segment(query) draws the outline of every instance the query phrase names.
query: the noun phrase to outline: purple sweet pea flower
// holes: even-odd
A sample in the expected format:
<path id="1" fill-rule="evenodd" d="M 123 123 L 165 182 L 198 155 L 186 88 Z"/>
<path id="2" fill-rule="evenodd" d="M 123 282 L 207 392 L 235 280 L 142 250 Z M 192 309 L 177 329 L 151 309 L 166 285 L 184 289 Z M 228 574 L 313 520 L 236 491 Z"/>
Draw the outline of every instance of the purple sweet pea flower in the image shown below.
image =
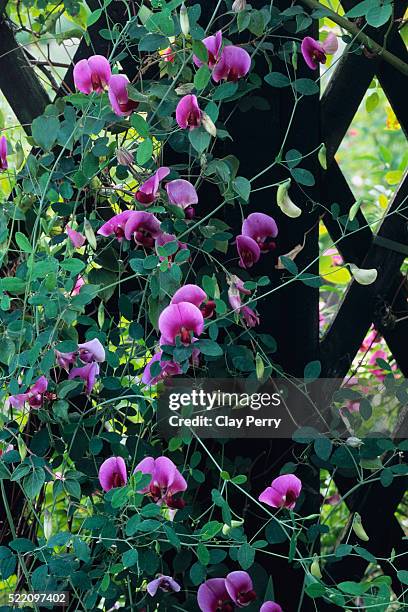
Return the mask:
<path id="1" fill-rule="evenodd" d="M 70 380 L 74 378 L 80 378 L 84 380 L 85 384 L 85 391 L 88 396 L 90 394 L 95 384 L 96 378 L 99 373 L 99 365 L 95 362 L 91 362 L 82 367 L 72 369 L 68 377 Z"/>
<path id="2" fill-rule="evenodd" d="M 107 237 L 114 234 L 120 242 L 125 236 L 124 230 L 126 223 L 129 219 L 131 217 L 136 214 L 136 211 L 130 210 L 126 210 L 116 215 L 109 220 L 105 223 L 98 229 L 97 234 Z"/>
<path id="3" fill-rule="evenodd" d="M 9 401 L 12 406 L 18 408 L 23 408 L 25 403 L 28 403 L 30 407 L 35 408 L 40 408 L 43 403 L 43 396 L 46 391 L 48 387 L 48 381 L 45 376 L 41 376 L 25 393 L 12 396 L 9 397 Z"/>
<path id="4" fill-rule="evenodd" d="M 182 373 L 182 369 L 178 364 L 173 361 L 168 361 L 162 360 L 163 351 L 158 351 L 147 364 L 144 370 L 142 377 L 142 381 L 144 384 L 149 386 L 157 384 L 159 381 L 169 376 L 173 376 L 178 375 Z M 161 371 L 158 375 L 154 376 L 152 375 L 151 370 L 152 365 L 157 362 L 160 362 Z"/>
<path id="5" fill-rule="evenodd" d="M 200 126 L 202 117 L 202 113 L 199 107 L 197 97 L 191 93 L 183 97 L 179 102 L 176 109 L 176 120 L 180 128 L 185 129 L 189 128 L 191 130 Z"/>
<path id="6" fill-rule="evenodd" d="M 68 372 L 69 370 L 69 366 L 73 364 L 75 362 L 76 358 L 77 352 L 75 352 L 63 353 L 55 349 L 55 353 L 57 360 L 58 365 L 64 369 Z"/>
<path id="7" fill-rule="evenodd" d="M 73 288 L 71 292 L 71 296 L 75 296 L 79 294 L 82 287 L 85 283 L 85 281 L 82 275 L 78 275 L 77 279 Z"/>
<path id="8" fill-rule="evenodd" d="M 79 248 L 83 246 L 86 240 L 86 237 L 82 234 L 81 233 L 74 230 L 68 225 L 66 225 L 65 230 L 65 231 L 72 243 L 75 248 Z"/>
<path id="9" fill-rule="evenodd" d="M 260 611 L 261 612 L 283 612 L 281 606 L 278 604 L 272 601 L 267 601 L 261 606 Z"/>
<path id="10" fill-rule="evenodd" d="M 228 574 L 225 579 L 225 587 L 232 601 L 239 607 L 244 607 L 250 604 L 256 598 L 256 594 L 253 588 L 252 580 L 248 573 L 244 571 L 235 571 Z"/>
<path id="11" fill-rule="evenodd" d="M 197 306 L 188 302 L 181 302 L 177 304 L 171 304 L 163 310 L 159 318 L 158 324 L 161 335 L 161 344 L 175 345 L 176 337 L 179 336 L 181 341 L 184 345 L 189 345 L 193 341 L 192 334 L 200 336 L 203 331 L 204 325 L 203 315 Z"/>
<path id="12" fill-rule="evenodd" d="M 102 93 L 107 85 L 109 84 L 111 77 L 111 70 L 109 62 L 106 58 L 100 55 L 94 55 L 87 59 L 83 59 L 74 65 L 73 76 L 75 85 L 78 90 L 85 94 L 89 94 L 93 92 Z"/>
<path id="13" fill-rule="evenodd" d="M 271 486 L 266 488 L 260 495 L 258 500 L 272 507 L 277 508 L 283 507 L 285 508 L 292 509 L 296 506 L 296 501 L 301 492 L 302 486 L 301 480 L 293 474 L 287 474 L 278 477 L 272 481 Z"/>
<path id="14" fill-rule="evenodd" d="M 187 490 L 187 483 L 173 462 L 168 458 L 163 455 L 155 459 L 152 457 L 147 457 L 140 462 L 133 471 L 151 475 L 151 481 L 149 485 L 138 492 L 150 496 L 154 502 L 160 505 L 164 503 L 170 508 L 177 509 L 184 507 L 184 501 L 180 499 L 174 499 L 174 495 Z"/>
<path id="15" fill-rule="evenodd" d="M 228 292 L 228 296 L 229 302 L 232 308 L 239 311 L 241 307 L 242 303 L 241 298 L 241 294 L 250 295 L 251 291 L 244 288 L 244 283 L 237 275 L 231 275 L 227 277 L 227 282 L 229 286 Z"/>
<path id="16" fill-rule="evenodd" d="M 275 220 L 271 217 L 263 213 L 251 213 L 244 221 L 242 227 L 242 234 L 251 238 L 257 243 L 260 249 L 261 253 L 265 253 L 276 248 L 276 243 L 271 239 L 276 237 L 278 233 L 278 229 Z"/>
<path id="17" fill-rule="evenodd" d="M 253 309 L 245 305 L 241 307 L 240 313 L 242 316 L 247 327 L 252 328 L 258 325 L 259 325 L 260 321 L 259 317 Z"/>
<path id="18" fill-rule="evenodd" d="M 214 67 L 212 75 L 213 80 L 217 83 L 222 80 L 235 81 L 243 77 L 249 72 L 251 64 L 251 58 L 247 51 L 237 46 L 230 45 L 225 47 L 222 52 L 221 58 Z"/>
<path id="19" fill-rule="evenodd" d="M 198 203 L 198 195 L 193 185 L 189 181 L 182 179 L 176 179 L 166 184 L 166 190 L 171 204 L 181 207 L 184 211 L 187 218 L 190 219 L 194 217 L 194 210 L 193 206 Z"/>
<path id="20" fill-rule="evenodd" d="M 129 81 L 126 76 L 117 74 L 112 76 L 109 82 L 108 96 L 114 113 L 119 116 L 125 117 L 130 115 L 138 106 L 138 102 L 134 101 L 129 98 L 127 87 Z"/>
<path id="21" fill-rule="evenodd" d="M 259 260 L 260 256 L 260 248 L 255 240 L 248 236 L 243 235 L 239 235 L 236 239 L 236 244 L 239 257 L 239 266 L 246 269 L 250 268 Z"/>
<path id="22" fill-rule="evenodd" d="M 80 359 L 85 363 L 89 363 L 95 361 L 101 363 L 105 361 L 105 352 L 104 348 L 101 343 L 97 338 L 91 340 L 84 343 L 78 344 L 79 354 Z"/>
<path id="23" fill-rule="evenodd" d="M 159 167 L 157 171 L 139 187 L 135 195 L 136 199 L 141 203 L 145 205 L 148 205 L 154 202 L 157 198 L 159 194 L 159 190 L 160 182 L 170 173 L 170 169 L 167 167 Z"/>
<path id="24" fill-rule="evenodd" d="M 136 244 L 147 248 L 151 248 L 154 246 L 155 240 L 162 232 L 160 228 L 160 222 L 152 213 L 141 211 L 134 211 L 134 213 L 127 221 L 124 229 L 125 237 L 129 240 L 133 237 Z"/>
<path id="25" fill-rule="evenodd" d="M 106 492 L 112 489 L 126 485 L 128 479 L 126 465 L 124 459 L 121 457 L 110 457 L 104 461 L 100 467 L 98 476 L 102 489 Z"/>
<path id="26" fill-rule="evenodd" d="M 212 578 L 207 580 L 199 587 L 197 595 L 197 602 L 199 607 L 202 612 L 233 612 L 234 606 L 226 588 L 225 579 L 221 578 Z"/>
<path id="27" fill-rule="evenodd" d="M 8 168 L 7 153 L 7 140 L 5 136 L 3 135 L 0 139 L 0 171 L 6 170 Z"/>
<path id="28" fill-rule="evenodd" d="M 207 295 L 199 286 L 192 284 L 187 284 L 177 290 L 171 300 L 171 304 L 177 304 L 181 302 L 188 302 L 200 308 L 204 318 L 209 318 L 213 315 L 216 305 L 213 300 L 208 300 Z"/>
<path id="29" fill-rule="evenodd" d="M 207 37 L 203 39 L 203 43 L 207 49 L 208 55 L 208 59 L 207 63 L 210 69 L 214 68 L 214 67 L 220 58 L 220 54 L 222 43 L 222 34 L 221 30 L 214 35 Z M 203 65 L 203 63 L 197 56 L 193 56 L 193 60 L 195 65 L 199 67 Z"/>
<path id="30" fill-rule="evenodd" d="M 301 51 L 304 59 L 309 68 L 315 70 L 321 62 L 323 65 L 327 59 L 327 55 L 332 55 L 338 50 L 338 41 L 336 35 L 332 32 L 327 35 L 326 40 L 322 43 L 308 36 L 303 39 L 301 46 Z"/>
<path id="31" fill-rule="evenodd" d="M 181 589 L 180 585 L 175 581 L 172 577 L 164 575 L 159 575 L 158 577 L 147 584 L 147 592 L 153 597 L 155 596 L 158 589 L 159 589 L 165 592 L 179 592 Z"/>

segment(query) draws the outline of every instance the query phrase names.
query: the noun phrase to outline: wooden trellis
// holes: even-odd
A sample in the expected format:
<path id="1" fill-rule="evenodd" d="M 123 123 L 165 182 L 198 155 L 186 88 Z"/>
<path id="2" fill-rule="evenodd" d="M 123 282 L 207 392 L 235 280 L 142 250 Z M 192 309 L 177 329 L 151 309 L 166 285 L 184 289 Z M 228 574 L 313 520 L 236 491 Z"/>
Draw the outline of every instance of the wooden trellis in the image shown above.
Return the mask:
<path id="1" fill-rule="evenodd" d="M 341 237 L 338 223 L 327 213 L 323 221 L 346 262 L 378 270 L 377 282 L 367 287 L 351 284 L 326 335 L 320 343 L 318 317 L 319 291 L 300 283 L 294 284 L 259 305 L 263 330 L 273 334 L 278 340 L 280 364 L 291 374 L 301 377 L 305 363 L 317 359 L 322 362 L 324 376 L 339 379 L 345 376 L 372 322 L 384 337 L 402 372 L 408 377 L 408 285 L 400 270 L 408 249 L 408 214 L 396 212 L 408 199 L 408 180 L 406 175 L 391 200 L 387 216 L 376 234 L 372 233 L 361 211 L 357 215 L 361 229 L 357 234 Z M 305 165 L 317 178 L 314 188 L 295 192 L 295 203 L 308 210 L 309 200 L 326 204 L 338 202 L 341 214 L 347 214 L 355 198 L 334 157 L 373 77 L 377 77 L 404 131 L 408 134 L 408 108 L 404 91 L 404 76 L 380 58 L 346 52 L 339 62 L 321 100 L 309 95 L 303 99 L 286 142 L 286 149 L 311 150 L 326 142 L 330 167 L 325 173 L 310 157 Z M 241 161 L 240 174 L 252 177 L 277 155 L 293 106 L 290 91 L 273 89 L 264 83 L 259 93 L 269 102 L 270 110 L 234 115 L 228 125 L 235 142 L 230 147 Z M 41 113 L 50 101 L 24 49 L 18 46 L 9 23 L 4 16 L 7 0 L 0 0 L 0 87 L 18 119 L 29 135 L 32 120 Z M 359 512 L 369 533 L 382 535 L 372 539 L 372 553 L 379 557 L 388 557 L 393 549 L 402 553 L 402 530 L 394 514 L 407 486 L 407 478 L 397 478 L 385 493 L 381 485 L 366 486 L 364 494 L 346 499 L 349 510 Z M 302 241 L 307 231 L 306 245 L 297 260 L 300 270 L 318 257 L 318 210 L 295 221 L 280 218 L 281 245 L 283 254 Z M 290 457 L 294 447 L 290 441 L 276 440 L 272 443 L 257 440 L 245 446 L 231 444 L 231 452 L 255 458 L 261 455 L 253 474 L 253 481 L 277 470 Z M 296 610 L 303 573 L 272 557 L 267 569 L 274 574 L 278 599 L 285 610 Z M 122 2 L 112 2 L 108 8 L 105 25 L 101 19 L 89 29 L 90 45 L 82 39 L 75 54 L 74 63 L 92 53 L 109 55 L 111 43 L 98 35 L 99 29 L 127 20 Z M 356 556 L 327 566 L 327 580 L 360 579 L 368 563 Z M 307 513 L 319 508 L 319 472 L 315 467 L 306 468 L 304 476 L 309 485 Z M 407 63 L 408 53 L 396 26 L 387 34 L 387 48 Z M 271 198 L 267 190 L 253 193 L 251 200 L 251 209 L 271 213 Z M 74 90 L 71 65 L 57 95 Z M 136 78 L 136 67 L 128 55 L 121 63 L 130 80 Z M 406 8 L 406 1 L 395 2 L 395 24 L 402 18 Z M 216 4 L 213 0 L 201 0 L 204 23 L 206 14 L 211 14 Z M 348 490 L 348 479 L 337 474 L 334 479 L 341 493 Z M 287 177 L 279 167 L 267 175 L 270 183 Z M 266 257 L 257 267 L 256 274 L 272 275 Z M 368 29 L 367 33 L 381 45 L 385 31 Z M 0 507 L 0 542 L 6 532 Z M 356 4 L 356 0 L 341 0 L 345 11 Z M 17 486 L 8 482 L 10 499 L 17 494 Z M 301 610 L 316 609 L 311 601 L 304 600 Z M 91 11 L 100 7 L 98 0 L 87 0 Z M 310 76 L 304 66 L 300 66 L 298 76 Z M 209 197 L 206 211 L 204 203 L 200 211 L 204 215 L 211 210 Z M 288 0 L 279 3 L 283 9 L 293 4 Z M 254 7 L 263 5 L 262 0 L 251 0 Z M 131 0 L 127 3 L 136 12 L 137 4 Z M 316 263 L 308 270 L 318 273 Z M 309 33 L 316 36 L 316 23 Z M 280 273 L 272 271 L 277 283 Z M 319 611 L 327 607 L 321 602 Z"/>

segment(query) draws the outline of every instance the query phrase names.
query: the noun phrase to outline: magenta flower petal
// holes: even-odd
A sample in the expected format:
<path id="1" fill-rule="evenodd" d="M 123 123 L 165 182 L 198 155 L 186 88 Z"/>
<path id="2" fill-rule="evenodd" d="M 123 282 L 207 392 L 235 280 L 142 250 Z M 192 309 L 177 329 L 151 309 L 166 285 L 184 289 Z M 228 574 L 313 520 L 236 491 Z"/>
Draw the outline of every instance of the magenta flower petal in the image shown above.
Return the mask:
<path id="1" fill-rule="evenodd" d="M 142 472 L 144 474 L 150 474 L 153 480 L 155 469 L 155 459 L 152 457 L 145 457 L 135 468 L 134 473 L 138 472 Z M 141 493 L 145 493 L 149 492 L 149 485 L 137 492 Z"/>
<path id="2" fill-rule="evenodd" d="M 217 612 L 223 609 L 223 603 L 227 604 L 230 600 L 230 598 L 223 578 L 212 578 L 200 585 L 197 595 L 197 602 L 199 607 L 202 612 Z M 233 609 L 231 605 L 230 609 Z M 224 609 L 227 610 L 226 606 Z"/>
<path id="3" fill-rule="evenodd" d="M 177 179 L 166 184 L 166 188 L 170 203 L 185 209 L 198 203 L 198 195 L 193 185 L 189 181 L 182 179 Z"/>
<path id="4" fill-rule="evenodd" d="M 76 358 L 76 353 L 74 352 L 67 353 L 63 353 L 55 349 L 55 353 L 57 360 L 58 365 L 63 368 L 68 372 L 69 370 L 69 366 L 73 364 L 75 362 Z"/>
<path id="5" fill-rule="evenodd" d="M 196 285 L 192 284 L 187 284 L 182 287 L 176 291 L 171 300 L 171 304 L 177 304 L 181 302 L 188 302 L 198 307 L 207 299 L 207 295 L 203 289 Z"/>
<path id="6" fill-rule="evenodd" d="M 240 312 L 247 326 L 247 327 L 252 328 L 258 325 L 259 325 L 260 321 L 259 317 L 254 310 L 247 306 L 242 306 Z"/>
<path id="7" fill-rule="evenodd" d="M 147 584 L 147 591 L 152 597 L 156 595 L 157 590 L 160 589 L 165 592 L 179 592 L 181 589 L 180 585 L 170 576 L 161 575 Z"/>
<path id="8" fill-rule="evenodd" d="M 46 377 L 45 376 L 41 376 L 29 390 L 29 394 L 44 394 L 48 387 L 48 381 Z"/>
<path id="9" fill-rule="evenodd" d="M 253 589 L 253 583 L 251 578 L 247 572 L 243 571 L 236 571 L 229 573 L 225 579 L 225 587 L 232 601 L 240 607 L 247 606 L 256 598 L 256 594 Z"/>
<path id="10" fill-rule="evenodd" d="M 262 253 L 265 253 L 275 248 L 275 243 L 273 239 L 277 236 L 278 232 L 277 224 L 273 218 L 263 213 L 251 213 L 244 221 L 242 227 L 242 234 L 251 238 L 256 241 Z"/>
<path id="11" fill-rule="evenodd" d="M 189 128 L 190 130 L 199 127 L 201 123 L 201 118 L 202 114 L 198 104 L 198 101 L 196 96 L 192 94 L 188 94 L 181 99 L 178 104 L 176 110 L 176 120 L 180 128 L 185 129 Z"/>
<path id="12" fill-rule="evenodd" d="M 266 488 L 260 495 L 258 500 L 274 508 L 284 507 L 292 510 L 296 506 L 296 501 L 300 494 L 302 487 L 301 479 L 292 474 L 287 474 L 278 477 L 272 481 L 271 486 Z"/>
<path id="13" fill-rule="evenodd" d="M 80 359 L 85 363 L 89 363 L 93 361 L 100 362 L 100 363 L 105 361 L 105 350 L 100 341 L 96 338 L 86 342 L 78 345 Z"/>
<path id="14" fill-rule="evenodd" d="M 181 374 L 182 370 L 180 366 L 176 363 L 172 361 L 166 361 L 162 360 L 162 351 L 158 351 L 147 364 L 144 370 L 142 377 L 142 382 L 146 385 L 154 385 L 168 376 L 173 376 Z M 161 371 L 159 375 L 153 376 L 151 370 L 152 365 L 157 362 L 160 362 Z"/>
<path id="15" fill-rule="evenodd" d="M 326 54 L 331 55 L 335 54 L 338 49 L 338 39 L 336 35 L 332 32 L 330 32 L 322 44 L 323 49 Z"/>
<path id="16" fill-rule="evenodd" d="M 25 404 L 25 403 L 29 401 L 29 394 L 27 393 L 22 393 L 24 394 L 19 394 L 12 396 L 9 397 L 9 402 L 13 407 L 18 408 L 23 408 Z"/>
<path id="17" fill-rule="evenodd" d="M 35 408 L 40 408 L 43 403 L 43 395 L 46 391 L 48 387 L 48 381 L 45 376 L 41 376 L 25 393 L 15 395 L 9 397 L 9 401 L 12 406 L 20 408 L 24 407 L 24 403 L 29 403 L 30 407 Z"/>
<path id="18" fill-rule="evenodd" d="M 281 606 L 278 604 L 272 601 L 267 601 L 261 606 L 260 611 L 261 612 L 283 612 Z"/>
<path id="19" fill-rule="evenodd" d="M 75 248 L 79 248 L 83 246 L 86 240 L 86 237 L 82 234 L 81 233 L 74 230 L 68 225 L 66 225 L 65 230 L 65 231 L 72 243 Z"/>
<path id="20" fill-rule="evenodd" d="M 136 211 L 131 210 L 127 210 L 120 213 L 111 218 L 110 220 L 105 223 L 98 229 L 97 234 L 107 237 L 114 234 L 120 242 L 124 237 L 124 230 L 126 223 L 132 216 L 136 214 Z"/>
<path id="21" fill-rule="evenodd" d="M 96 362 L 92 362 L 82 367 L 77 368 L 73 368 L 70 372 L 68 378 L 71 379 L 76 378 L 80 378 L 84 381 L 85 385 L 85 390 L 86 394 L 90 394 L 95 384 L 96 378 L 99 373 L 99 366 Z"/>
<path id="22" fill-rule="evenodd" d="M 181 302 L 177 304 L 171 304 L 163 310 L 159 318 L 158 326 L 162 336 L 162 344 L 175 344 L 176 337 L 179 336 L 183 344 L 191 344 L 191 333 L 198 336 L 203 332 L 204 324 L 203 316 L 200 310 L 193 304 L 186 302 Z"/>
<path id="23" fill-rule="evenodd" d="M 83 93 L 89 94 L 93 91 L 99 93 L 103 92 L 104 88 L 109 84 L 111 77 L 111 70 L 110 65 L 107 59 L 100 55 L 94 55 L 87 59 L 80 60 L 74 67 L 73 73 L 74 81 L 76 88 Z"/>
<path id="24" fill-rule="evenodd" d="M 260 249 L 257 243 L 250 236 L 239 235 L 236 239 L 236 243 L 238 254 L 240 258 L 239 262 L 239 266 L 246 269 L 250 268 L 259 260 L 260 256 Z"/>
<path id="25" fill-rule="evenodd" d="M 151 474 L 152 478 L 150 485 L 138 492 L 145 493 L 149 493 L 152 498 L 155 502 L 160 504 L 164 502 L 170 507 L 176 508 L 182 505 L 173 499 L 174 494 L 187 490 L 187 483 L 173 462 L 166 457 L 162 456 L 155 459 L 151 457 L 147 457 L 140 462 L 135 468 L 135 472 L 140 471 L 145 474 Z"/>
<path id="26" fill-rule="evenodd" d="M 160 182 L 170 173 L 170 169 L 167 167 L 160 167 L 154 174 L 139 187 L 135 195 L 136 199 L 141 203 L 147 205 L 151 204 L 158 197 L 159 191 Z"/>
<path id="27" fill-rule="evenodd" d="M 220 61 L 215 66 L 212 75 L 213 80 L 218 83 L 220 80 L 235 81 L 243 77 L 249 72 L 251 64 L 251 59 L 247 51 L 239 47 L 231 45 L 224 47 Z"/>
<path id="28" fill-rule="evenodd" d="M 135 211 L 133 215 L 127 220 L 124 230 L 125 237 L 129 240 L 133 237 L 137 245 L 148 247 L 153 247 L 155 238 L 157 238 L 161 232 L 160 225 L 160 221 L 151 213 L 140 211 Z"/>
<path id="29" fill-rule="evenodd" d="M 222 31 L 220 30 L 214 35 L 207 37 L 203 39 L 203 43 L 207 49 L 208 53 L 208 66 L 212 69 L 218 61 L 220 57 L 220 52 L 222 44 Z M 203 63 L 197 56 L 193 56 L 194 65 L 199 66 L 203 65 Z"/>
<path id="30" fill-rule="evenodd" d="M 85 283 L 83 276 L 79 275 L 78 276 L 76 282 L 71 292 L 71 296 L 75 296 L 79 294 L 82 287 Z"/>
<path id="31" fill-rule="evenodd" d="M 319 41 L 317 41 L 311 37 L 305 37 L 302 42 L 301 47 L 301 51 L 304 59 L 309 68 L 313 69 L 313 70 L 317 68 L 319 63 L 326 63 L 326 54 L 322 45 Z"/>
<path id="32" fill-rule="evenodd" d="M 103 490 L 106 492 L 113 488 L 124 486 L 127 482 L 127 471 L 125 462 L 122 457 L 111 457 L 103 462 L 99 469 L 99 481 Z"/>
<path id="33" fill-rule="evenodd" d="M 122 117 L 130 115 L 137 107 L 138 103 L 129 99 L 127 88 L 129 81 L 125 75 L 112 75 L 112 76 L 109 82 L 108 96 L 112 107 L 113 112 L 117 115 Z"/>
<path id="34" fill-rule="evenodd" d="M 7 140 L 5 136 L 3 135 L 0 139 L 0 172 L 1 170 L 5 170 L 8 168 L 7 153 Z"/>

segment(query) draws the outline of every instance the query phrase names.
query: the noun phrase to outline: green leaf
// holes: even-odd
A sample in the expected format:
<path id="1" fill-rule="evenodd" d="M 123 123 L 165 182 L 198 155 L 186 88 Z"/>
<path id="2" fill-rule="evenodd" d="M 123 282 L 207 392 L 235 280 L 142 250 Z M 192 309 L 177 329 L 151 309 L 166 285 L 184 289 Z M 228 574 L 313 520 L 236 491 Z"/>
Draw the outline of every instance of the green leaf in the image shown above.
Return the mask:
<path id="1" fill-rule="evenodd" d="M 220 101 L 228 98 L 234 95 L 238 88 L 238 84 L 235 82 L 227 82 L 218 86 L 214 92 L 212 98 L 215 101 Z"/>
<path id="2" fill-rule="evenodd" d="M 234 190 L 244 201 L 248 202 L 251 190 L 251 184 L 249 180 L 241 176 L 239 176 L 232 182 Z"/>
<path id="3" fill-rule="evenodd" d="M 380 6 L 374 6 L 367 11 L 366 16 L 366 20 L 368 25 L 378 28 L 388 22 L 388 21 L 392 15 L 392 4 L 387 4 Z"/>
<path id="4" fill-rule="evenodd" d="M 32 136 L 35 142 L 46 151 L 51 149 L 57 138 L 60 125 L 58 119 L 53 116 L 45 116 L 43 115 L 34 119 L 32 126 Z"/>
<path id="5" fill-rule="evenodd" d="M 128 550 L 122 554 L 122 562 L 125 568 L 128 568 L 133 566 L 138 563 L 139 555 L 138 556 L 138 551 L 135 549 L 132 549 Z"/>
<path id="6" fill-rule="evenodd" d="M 253 564 L 255 556 L 255 550 L 249 543 L 243 543 L 238 550 L 237 559 L 243 570 L 249 569 Z"/>
<path id="7" fill-rule="evenodd" d="M 290 85 L 290 81 L 288 77 L 284 74 L 277 72 L 272 72 L 270 73 L 264 77 L 264 79 L 267 83 L 273 87 L 281 88 L 286 87 Z"/>
<path id="8" fill-rule="evenodd" d="M 408 571 L 406 570 L 400 570 L 397 572 L 397 576 L 401 583 L 408 585 Z"/>
<path id="9" fill-rule="evenodd" d="M 195 75 L 194 78 L 194 85 L 197 90 L 201 90 L 205 88 L 210 80 L 211 76 L 211 73 L 209 69 L 206 65 L 202 65 L 198 70 Z"/>
<path id="10" fill-rule="evenodd" d="M 332 449 L 332 442 L 328 438 L 322 437 L 316 439 L 314 443 L 314 449 L 317 456 L 321 459 L 325 461 L 329 459 Z"/>
<path id="11" fill-rule="evenodd" d="M 296 263 L 293 260 L 286 256 L 282 255 L 279 259 L 286 270 L 288 270 L 291 274 L 296 275 L 298 274 L 298 267 Z"/>
<path id="12" fill-rule="evenodd" d="M 304 379 L 308 381 L 314 380 L 318 378 L 320 378 L 319 377 L 321 373 L 321 362 L 317 360 L 309 362 L 305 367 L 304 370 Z"/>
<path id="13" fill-rule="evenodd" d="M 198 40 L 194 40 L 192 46 L 192 51 L 195 56 L 200 60 L 205 63 L 207 63 L 208 59 L 208 51 L 206 47 L 202 41 Z"/>
<path id="14" fill-rule="evenodd" d="M 211 539 L 221 531 L 223 525 L 220 522 L 216 521 L 211 521 L 202 527 L 200 532 L 201 540 L 209 540 Z"/>
<path id="15" fill-rule="evenodd" d="M 33 472 L 24 478 L 23 482 L 24 490 L 29 499 L 32 499 L 38 495 L 45 481 L 45 474 L 43 468 L 34 468 Z"/>
<path id="16" fill-rule="evenodd" d="M 153 143 L 150 138 L 146 138 L 143 142 L 139 144 L 137 151 L 136 158 L 138 164 L 142 165 L 151 159 L 153 152 Z"/>
<path id="17" fill-rule="evenodd" d="M 297 92 L 303 95 L 314 95 L 319 93 L 319 87 L 317 83 L 311 79 L 305 78 L 299 78 L 294 81 L 294 87 Z"/>
<path id="18" fill-rule="evenodd" d="M 85 263 L 79 259 L 75 258 L 68 258 L 60 263 L 61 268 L 70 272 L 74 275 L 76 275 L 80 273 L 85 267 Z"/>
<path id="19" fill-rule="evenodd" d="M 130 122 L 132 126 L 138 133 L 141 137 L 145 138 L 149 137 L 149 126 L 144 118 L 140 115 L 136 113 L 133 113 L 130 119 Z"/>
<path id="20" fill-rule="evenodd" d="M 313 174 L 309 170 L 301 168 L 296 167 L 291 169 L 291 174 L 295 181 L 299 184 L 307 186 L 312 186 L 316 183 Z"/>
<path id="21" fill-rule="evenodd" d="M 199 340 L 196 344 L 197 348 L 205 355 L 214 357 L 218 357 L 223 355 L 223 350 L 221 346 L 215 342 L 211 340 L 207 339 L 202 339 L 204 340 Z"/>
<path id="22" fill-rule="evenodd" d="M 29 241 L 27 237 L 22 233 L 20 232 L 16 232 L 15 237 L 17 245 L 19 246 L 22 251 L 31 253 L 32 251 L 32 246 Z"/>
<path id="23" fill-rule="evenodd" d="M 32 551 L 36 548 L 33 542 L 27 538 L 18 538 L 14 540 L 13 540 L 8 544 L 11 549 L 17 552 L 24 553 Z"/>
<path id="24" fill-rule="evenodd" d="M 89 27 L 91 26 L 98 21 L 102 13 L 102 9 L 98 9 L 94 11 L 89 15 L 88 16 L 86 22 L 87 27 Z"/>
<path id="25" fill-rule="evenodd" d="M 139 52 L 149 52 L 167 48 L 169 43 L 168 38 L 160 34 L 148 34 L 141 39 L 139 43 Z"/>
<path id="26" fill-rule="evenodd" d="M 203 153 L 205 149 L 209 146 L 211 139 L 210 134 L 200 127 L 201 128 L 196 128 L 190 131 L 188 136 L 190 142 L 193 147 L 197 152 L 199 154 Z"/>

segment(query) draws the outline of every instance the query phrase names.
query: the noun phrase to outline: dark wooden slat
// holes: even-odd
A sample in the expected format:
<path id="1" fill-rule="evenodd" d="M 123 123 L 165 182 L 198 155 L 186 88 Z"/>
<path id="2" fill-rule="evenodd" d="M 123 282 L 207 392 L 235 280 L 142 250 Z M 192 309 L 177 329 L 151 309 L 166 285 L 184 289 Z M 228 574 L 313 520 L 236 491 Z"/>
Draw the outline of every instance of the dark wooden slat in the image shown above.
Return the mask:
<path id="1" fill-rule="evenodd" d="M 42 114 L 46 106 L 50 101 L 46 92 L 22 49 L 16 41 L 13 33 L 6 21 L 1 21 L 0 26 L 0 89 L 5 96 L 13 111 L 27 134 L 31 134 L 31 124 L 34 118 Z"/>

